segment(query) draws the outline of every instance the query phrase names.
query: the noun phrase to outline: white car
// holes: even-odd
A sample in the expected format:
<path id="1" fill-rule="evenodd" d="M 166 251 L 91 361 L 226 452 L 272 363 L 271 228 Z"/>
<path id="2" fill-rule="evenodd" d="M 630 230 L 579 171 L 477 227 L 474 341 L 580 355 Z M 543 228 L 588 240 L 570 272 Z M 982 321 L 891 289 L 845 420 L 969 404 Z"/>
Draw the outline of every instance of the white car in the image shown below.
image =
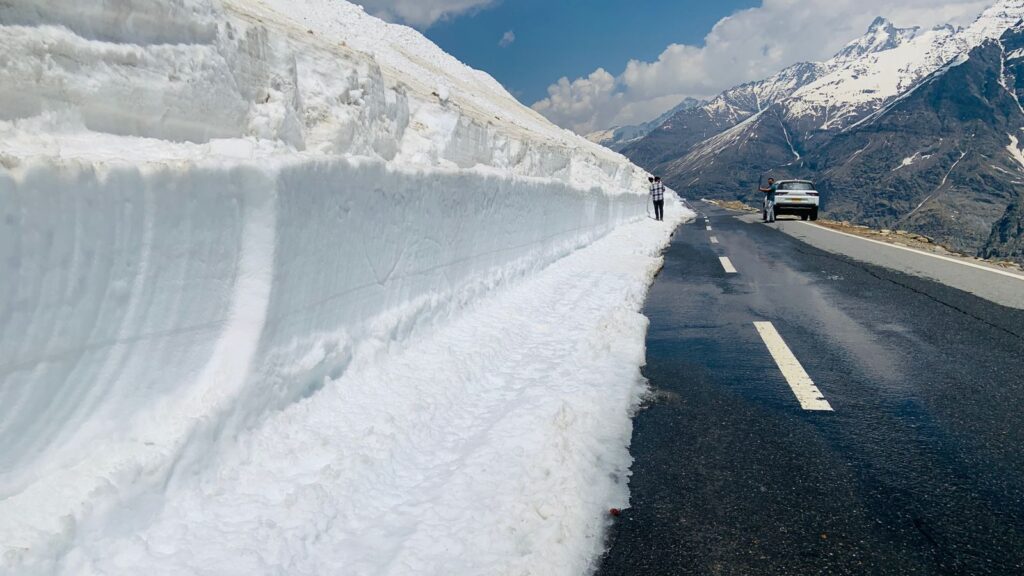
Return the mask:
<path id="1" fill-rule="evenodd" d="M 819 209 L 819 194 L 816 190 L 813 182 L 805 180 L 781 180 L 776 183 L 777 187 L 775 207 L 774 211 L 776 216 L 783 215 L 798 215 L 803 220 L 817 220 Z M 763 219 L 767 216 L 766 209 L 767 197 L 765 197 L 762 209 Z"/>

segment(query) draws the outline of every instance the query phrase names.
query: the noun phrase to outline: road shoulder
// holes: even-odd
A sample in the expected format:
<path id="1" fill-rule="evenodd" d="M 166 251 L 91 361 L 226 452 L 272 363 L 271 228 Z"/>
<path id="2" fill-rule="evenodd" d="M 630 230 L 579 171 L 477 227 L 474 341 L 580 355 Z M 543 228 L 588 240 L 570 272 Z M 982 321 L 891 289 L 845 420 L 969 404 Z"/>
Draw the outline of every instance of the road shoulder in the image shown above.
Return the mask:
<path id="1" fill-rule="evenodd" d="M 849 257 L 859 261 L 883 267 L 919 277 L 926 278 L 1004 306 L 1020 309 L 1024 309 L 1024 276 L 1008 270 L 979 262 L 975 259 L 955 256 L 942 256 L 899 245 L 853 235 L 798 220 L 779 220 L 773 226 L 782 232 L 819 249 Z M 762 225 L 757 215 L 749 214 L 733 214 L 734 218 L 751 224 Z"/>

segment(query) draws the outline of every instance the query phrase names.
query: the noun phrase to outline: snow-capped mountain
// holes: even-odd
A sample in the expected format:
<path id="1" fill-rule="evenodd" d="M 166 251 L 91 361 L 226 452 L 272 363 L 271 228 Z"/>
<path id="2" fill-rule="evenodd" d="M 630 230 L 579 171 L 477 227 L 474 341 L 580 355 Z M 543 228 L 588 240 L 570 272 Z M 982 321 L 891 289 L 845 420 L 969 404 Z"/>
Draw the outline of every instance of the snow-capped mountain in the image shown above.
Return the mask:
<path id="1" fill-rule="evenodd" d="M 1018 97 L 1024 90 L 1024 27 L 1010 29 L 999 40 L 989 40 L 923 79 L 913 89 L 864 122 L 835 136 L 829 143 L 809 153 L 805 163 L 814 170 L 830 215 L 887 228 L 896 227 L 927 235 L 952 248 L 968 253 L 1021 259 L 1019 228 L 1019 209 L 1024 187 L 1024 156 L 1020 151 L 1024 113 Z"/>
<path id="2" fill-rule="evenodd" d="M 986 40 L 997 38 L 1024 16 L 1024 0 L 1002 0 L 983 12 L 970 26 L 960 30 L 947 25 L 914 35 L 901 42 L 880 44 L 881 49 L 864 52 L 847 60 L 828 74 L 801 88 L 785 101 L 783 117 L 805 135 L 811 135 L 815 129 L 827 131 L 846 128 L 879 108 L 887 102 L 910 89 L 919 81 L 955 58 L 965 56 L 968 51 Z"/>
<path id="3" fill-rule="evenodd" d="M 878 107 L 887 100 L 907 90 L 922 78 L 940 67 L 967 47 L 953 28 L 947 26 L 929 30 L 897 46 L 851 59 L 843 66 L 796 91 L 784 104 L 784 116 L 787 121 L 801 124 L 806 132 L 844 128 Z"/>
<path id="4" fill-rule="evenodd" d="M 804 87 L 871 54 L 900 46 L 916 37 L 919 32 L 918 28 L 899 29 L 882 17 L 874 21 L 865 35 L 849 43 L 833 57 L 824 62 L 807 62 L 794 64 L 763 80 L 744 84 L 725 91 L 702 106 L 684 110 L 672 115 L 645 137 L 624 147 L 620 150 L 635 162 L 653 171 L 661 171 L 661 164 L 681 158 L 691 147 L 732 127 L 775 104 L 779 103 Z"/>
<path id="5" fill-rule="evenodd" d="M 837 68 L 846 63 L 852 62 L 869 54 L 890 50 L 898 47 L 917 36 L 920 32 L 920 27 L 902 28 L 897 28 L 885 18 L 880 16 L 873 21 L 865 35 L 849 43 L 827 62 L 826 66 L 830 68 Z"/>
<path id="6" fill-rule="evenodd" d="M 821 75 L 820 65 L 813 63 L 799 63 L 783 70 L 765 80 L 742 85 L 726 91 L 701 106 L 678 112 L 667 119 L 643 138 L 630 143 L 622 148 L 621 152 L 639 165 L 655 172 L 662 163 L 682 156 L 694 145 L 744 120 Z"/>
<path id="7" fill-rule="evenodd" d="M 984 252 L 996 221 L 1014 204 L 1019 177 L 1012 164 L 993 171 L 980 159 L 973 164 L 971 152 L 984 140 L 989 157 L 1004 155 L 1015 129 L 1003 108 L 1007 100 L 999 100 L 986 93 L 996 87 L 1013 84 L 1012 59 L 1004 58 L 995 66 L 986 65 L 1002 36 L 1024 18 L 1024 0 L 1001 0 L 984 11 L 971 25 L 959 30 L 946 25 L 926 31 L 900 30 L 880 18 L 865 35 L 819 66 L 828 70 L 772 104 L 694 144 L 681 137 L 685 152 L 659 156 L 657 164 L 644 166 L 665 176 L 671 186 L 680 190 L 695 189 L 702 196 L 756 199 L 754 188 L 761 175 L 768 173 L 821 179 L 821 188 L 834 187 L 823 206 L 826 213 L 891 227 L 902 226 L 940 238 L 966 252 Z M 915 179 L 896 178 L 887 164 L 895 154 L 910 166 L 931 166 L 949 176 L 939 182 L 928 171 Z M 627 153 L 653 143 L 653 134 L 623 151 Z M 963 180 L 983 175 L 984 183 L 959 187 Z M 649 153 L 633 156 L 643 166 L 653 155 Z M 916 150 L 905 150 L 900 141 L 916 143 Z M 938 143 L 939 152 L 923 145 L 924 141 Z M 977 135 L 990 132 L 988 140 Z"/>
<path id="8" fill-rule="evenodd" d="M 653 120 L 637 125 L 618 126 L 603 130 L 593 132 L 585 135 L 588 140 L 614 150 L 619 151 L 628 144 L 644 137 L 677 113 L 697 107 L 704 103 L 693 98 L 685 98 L 682 102 Z"/>
<path id="9" fill-rule="evenodd" d="M 873 112 L 955 57 L 963 55 L 986 39 L 996 38 L 1024 16 L 1024 0 L 1001 0 L 983 12 L 973 24 L 963 29 L 942 26 L 923 32 L 917 28 L 898 28 L 884 18 L 875 19 L 864 36 L 851 42 L 826 62 L 794 64 L 762 81 L 745 84 L 726 91 L 703 106 L 674 116 L 646 137 L 623 148 L 622 152 L 648 170 L 665 173 L 687 171 L 685 157 L 692 152 L 696 158 L 707 157 L 707 151 L 701 152 L 698 145 L 772 107 L 776 107 L 763 121 L 772 120 L 770 130 L 779 130 L 781 121 L 784 125 L 787 155 L 791 159 L 818 141 L 827 140 L 828 135 L 851 125 Z M 708 146 L 719 148 L 723 139 L 714 139 Z M 745 131 L 757 128 L 757 123 L 745 123 Z M 685 182 L 683 178 L 674 178 L 677 184 Z"/>

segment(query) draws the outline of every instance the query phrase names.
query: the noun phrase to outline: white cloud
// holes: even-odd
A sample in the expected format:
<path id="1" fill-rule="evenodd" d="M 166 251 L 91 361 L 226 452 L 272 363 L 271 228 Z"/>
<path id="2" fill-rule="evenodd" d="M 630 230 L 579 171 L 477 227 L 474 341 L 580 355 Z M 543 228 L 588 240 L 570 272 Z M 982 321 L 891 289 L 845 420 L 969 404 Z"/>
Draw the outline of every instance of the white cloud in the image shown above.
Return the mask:
<path id="1" fill-rule="evenodd" d="M 548 97 L 534 104 L 534 108 L 559 125 L 584 133 L 617 125 L 634 124 L 652 119 L 686 97 L 706 98 L 740 83 L 761 79 L 786 66 L 802 61 L 827 59 L 847 43 L 863 34 L 876 16 L 883 15 L 901 27 L 915 26 L 930 27 L 943 23 L 967 24 L 993 0 L 764 0 L 760 7 L 740 11 L 719 21 L 705 38 L 703 47 L 672 44 L 653 62 L 631 60 L 617 78 L 601 68 L 588 76 L 571 81 L 564 77 L 548 88 Z"/>
<path id="2" fill-rule="evenodd" d="M 495 4 L 498 0 L 357 0 L 365 9 L 369 13 L 389 21 L 402 23 L 422 29 L 426 28 L 438 21 Z"/>
<path id="3" fill-rule="evenodd" d="M 511 46 L 516 40 L 516 36 L 514 31 L 510 30 L 505 32 L 502 37 L 499 41 L 498 45 L 503 48 Z"/>
<path id="4" fill-rule="evenodd" d="M 533 108 L 562 126 L 571 128 L 584 134 L 608 125 L 612 118 L 611 112 L 621 101 L 624 95 L 617 91 L 617 83 L 615 77 L 603 69 L 599 68 L 585 78 L 579 78 L 571 82 L 564 76 L 559 81 L 548 88 L 549 97 L 534 104 Z"/>

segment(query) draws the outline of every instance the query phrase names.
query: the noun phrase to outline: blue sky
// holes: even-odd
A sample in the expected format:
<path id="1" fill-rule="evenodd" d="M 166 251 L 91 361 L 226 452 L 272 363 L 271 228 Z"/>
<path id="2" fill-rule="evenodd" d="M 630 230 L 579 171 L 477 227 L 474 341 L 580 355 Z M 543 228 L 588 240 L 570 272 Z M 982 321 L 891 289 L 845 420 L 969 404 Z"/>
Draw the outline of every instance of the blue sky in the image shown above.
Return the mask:
<path id="1" fill-rule="evenodd" d="M 445 50 L 471 66 L 488 72 L 525 103 L 530 104 L 547 96 L 547 87 L 562 77 L 577 78 L 602 66 L 615 75 L 621 72 L 630 59 L 653 60 L 671 43 L 699 44 L 717 21 L 738 9 L 759 5 L 761 0 L 643 0 L 632 2 L 617 0 L 506 0 L 496 6 L 480 9 L 461 16 L 439 21 L 425 31 L 426 35 Z M 506 48 L 498 46 L 503 34 L 512 30 L 516 40 Z"/>

